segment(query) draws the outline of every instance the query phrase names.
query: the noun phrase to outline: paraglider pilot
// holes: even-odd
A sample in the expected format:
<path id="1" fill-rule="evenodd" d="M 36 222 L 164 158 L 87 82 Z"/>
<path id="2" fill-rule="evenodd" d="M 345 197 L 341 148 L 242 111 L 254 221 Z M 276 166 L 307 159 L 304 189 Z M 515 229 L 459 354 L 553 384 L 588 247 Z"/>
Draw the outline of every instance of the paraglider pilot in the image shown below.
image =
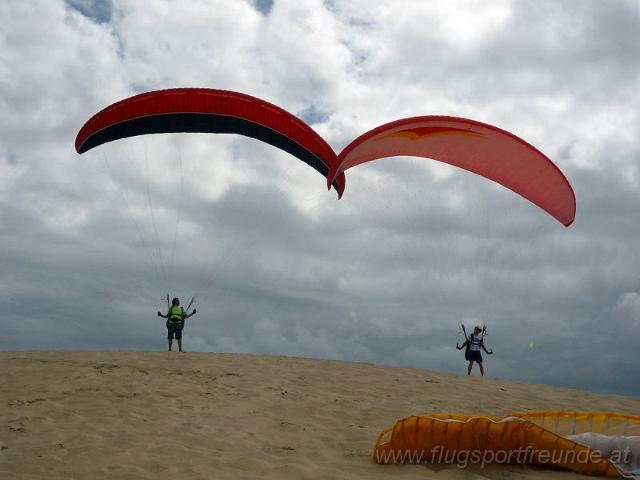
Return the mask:
<path id="1" fill-rule="evenodd" d="M 158 316 L 167 319 L 166 325 L 168 332 L 168 351 L 172 350 L 173 337 L 177 340 L 179 351 L 182 352 L 182 333 L 184 326 L 185 320 L 196 314 L 197 310 L 195 308 L 192 313 L 188 314 L 182 306 L 180 306 L 180 300 L 177 298 L 173 298 L 171 307 L 169 309 L 167 314 L 164 316 L 161 312 L 157 312 Z"/>
<path id="2" fill-rule="evenodd" d="M 468 367 L 468 375 L 471 375 L 471 373 L 474 362 L 478 364 L 482 377 L 484 374 L 483 359 L 481 353 L 481 349 L 485 351 L 488 355 L 493 354 L 493 350 L 487 350 L 483 342 L 483 330 L 479 326 L 475 326 L 474 331 L 471 335 L 467 336 L 463 325 L 463 329 L 465 336 L 465 342 L 461 345 L 456 344 L 457 350 L 465 349 L 465 359 L 469 362 Z"/>

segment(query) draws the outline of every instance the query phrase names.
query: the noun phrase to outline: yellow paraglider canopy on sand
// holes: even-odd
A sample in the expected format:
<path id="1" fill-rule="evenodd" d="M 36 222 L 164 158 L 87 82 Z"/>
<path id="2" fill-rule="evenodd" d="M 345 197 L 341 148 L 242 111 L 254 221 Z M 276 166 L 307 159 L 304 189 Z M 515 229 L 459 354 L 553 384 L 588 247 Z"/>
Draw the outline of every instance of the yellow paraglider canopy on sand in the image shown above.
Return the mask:
<path id="1" fill-rule="evenodd" d="M 588 475 L 597 475 L 640 479 L 640 416 L 595 412 L 544 411 L 540 412 L 516 413 L 502 417 L 488 416 L 472 416 L 445 414 L 428 414 L 401 419 L 391 428 L 384 430 L 378 437 L 374 450 L 374 461 L 378 463 L 512 463 L 561 468 Z"/>

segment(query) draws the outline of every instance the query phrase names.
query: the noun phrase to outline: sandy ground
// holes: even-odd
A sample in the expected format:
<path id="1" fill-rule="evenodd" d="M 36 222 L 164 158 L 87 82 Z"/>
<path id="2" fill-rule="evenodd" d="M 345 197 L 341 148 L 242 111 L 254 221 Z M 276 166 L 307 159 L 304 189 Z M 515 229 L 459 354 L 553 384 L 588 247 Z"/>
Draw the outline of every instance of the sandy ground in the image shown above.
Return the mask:
<path id="1" fill-rule="evenodd" d="M 417 479 L 438 478 L 563 479 L 588 478 L 573 474 L 515 466 L 465 469 L 419 465 L 383 466 L 371 462 L 372 448 L 378 433 L 401 417 L 428 412 L 447 412 L 496 414 L 539 409 L 602 410 L 639 414 L 640 399 L 612 396 L 477 377 L 471 378 L 422 370 L 390 368 L 365 364 L 297 358 L 205 353 L 58 351 L 50 352 L 0 352 L 0 479 L 99 479 Z"/>

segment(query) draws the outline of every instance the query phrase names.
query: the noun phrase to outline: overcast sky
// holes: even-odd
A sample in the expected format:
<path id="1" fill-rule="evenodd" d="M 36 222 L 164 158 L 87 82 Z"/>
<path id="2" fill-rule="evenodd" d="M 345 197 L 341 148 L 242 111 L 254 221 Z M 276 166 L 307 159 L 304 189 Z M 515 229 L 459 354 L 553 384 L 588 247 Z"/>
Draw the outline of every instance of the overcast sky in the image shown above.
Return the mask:
<path id="1" fill-rule="evenodd" d="M 186 2 L 133 0 L 3 0 L 0 4 L 0 349 L 165 349 L 164 321 L 156 317 L 167 291 L 187 301 L 196 294 L 198 312 L 185 329 L 185 347 L 191 351 L 221 351 L 343 359 L 465 373 L 463 354 L 455 349 L 460 323 L 488 325 L 487 343 L 497 352 L 485 362 L 490 376 L 640 396 L 640 4 L 634 0 L 531 1 L 197 0 Z M 416 115 L 454 115 L 490 123 L 517 134 L 547 154 L 565 173 L 577 193 L 577 221 L 568 228 L 511 191 L 462 170 L 425 159 L 392 157 L 348 170 L 345 196 L 339 201 L 316 171 L 282 151 L 248 138 L 225 135 L 158 135 L 115 142 L 79 156 L 72 147 L 77 132 L 87 118 L 112 102 L 140 92 L 178 86 L 219 88 L 243 92 L 271 101 L 307 121 L 338 151 L 360 134 L 385 122 Z"/>

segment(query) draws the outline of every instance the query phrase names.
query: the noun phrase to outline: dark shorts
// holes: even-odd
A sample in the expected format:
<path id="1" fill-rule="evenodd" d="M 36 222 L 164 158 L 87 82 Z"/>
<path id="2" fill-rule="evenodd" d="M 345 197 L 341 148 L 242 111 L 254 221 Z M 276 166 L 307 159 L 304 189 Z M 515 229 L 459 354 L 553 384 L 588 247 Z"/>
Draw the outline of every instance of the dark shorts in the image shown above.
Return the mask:
<path id="1" fill-rule="evenodd" d="M 468 351 L 466 356 L 468 361 L 473 362 L 482 363 L 483 361 L 482 357 L 481 352 L 477 351 Z"/>
<path id="2" fill-rule="evenodd" d="M 175 340 L 181 340 L 182 338 L 183 323 L 167 323 L 168 337 L 168 339 L 173 339 L 175 335 Z"/>

